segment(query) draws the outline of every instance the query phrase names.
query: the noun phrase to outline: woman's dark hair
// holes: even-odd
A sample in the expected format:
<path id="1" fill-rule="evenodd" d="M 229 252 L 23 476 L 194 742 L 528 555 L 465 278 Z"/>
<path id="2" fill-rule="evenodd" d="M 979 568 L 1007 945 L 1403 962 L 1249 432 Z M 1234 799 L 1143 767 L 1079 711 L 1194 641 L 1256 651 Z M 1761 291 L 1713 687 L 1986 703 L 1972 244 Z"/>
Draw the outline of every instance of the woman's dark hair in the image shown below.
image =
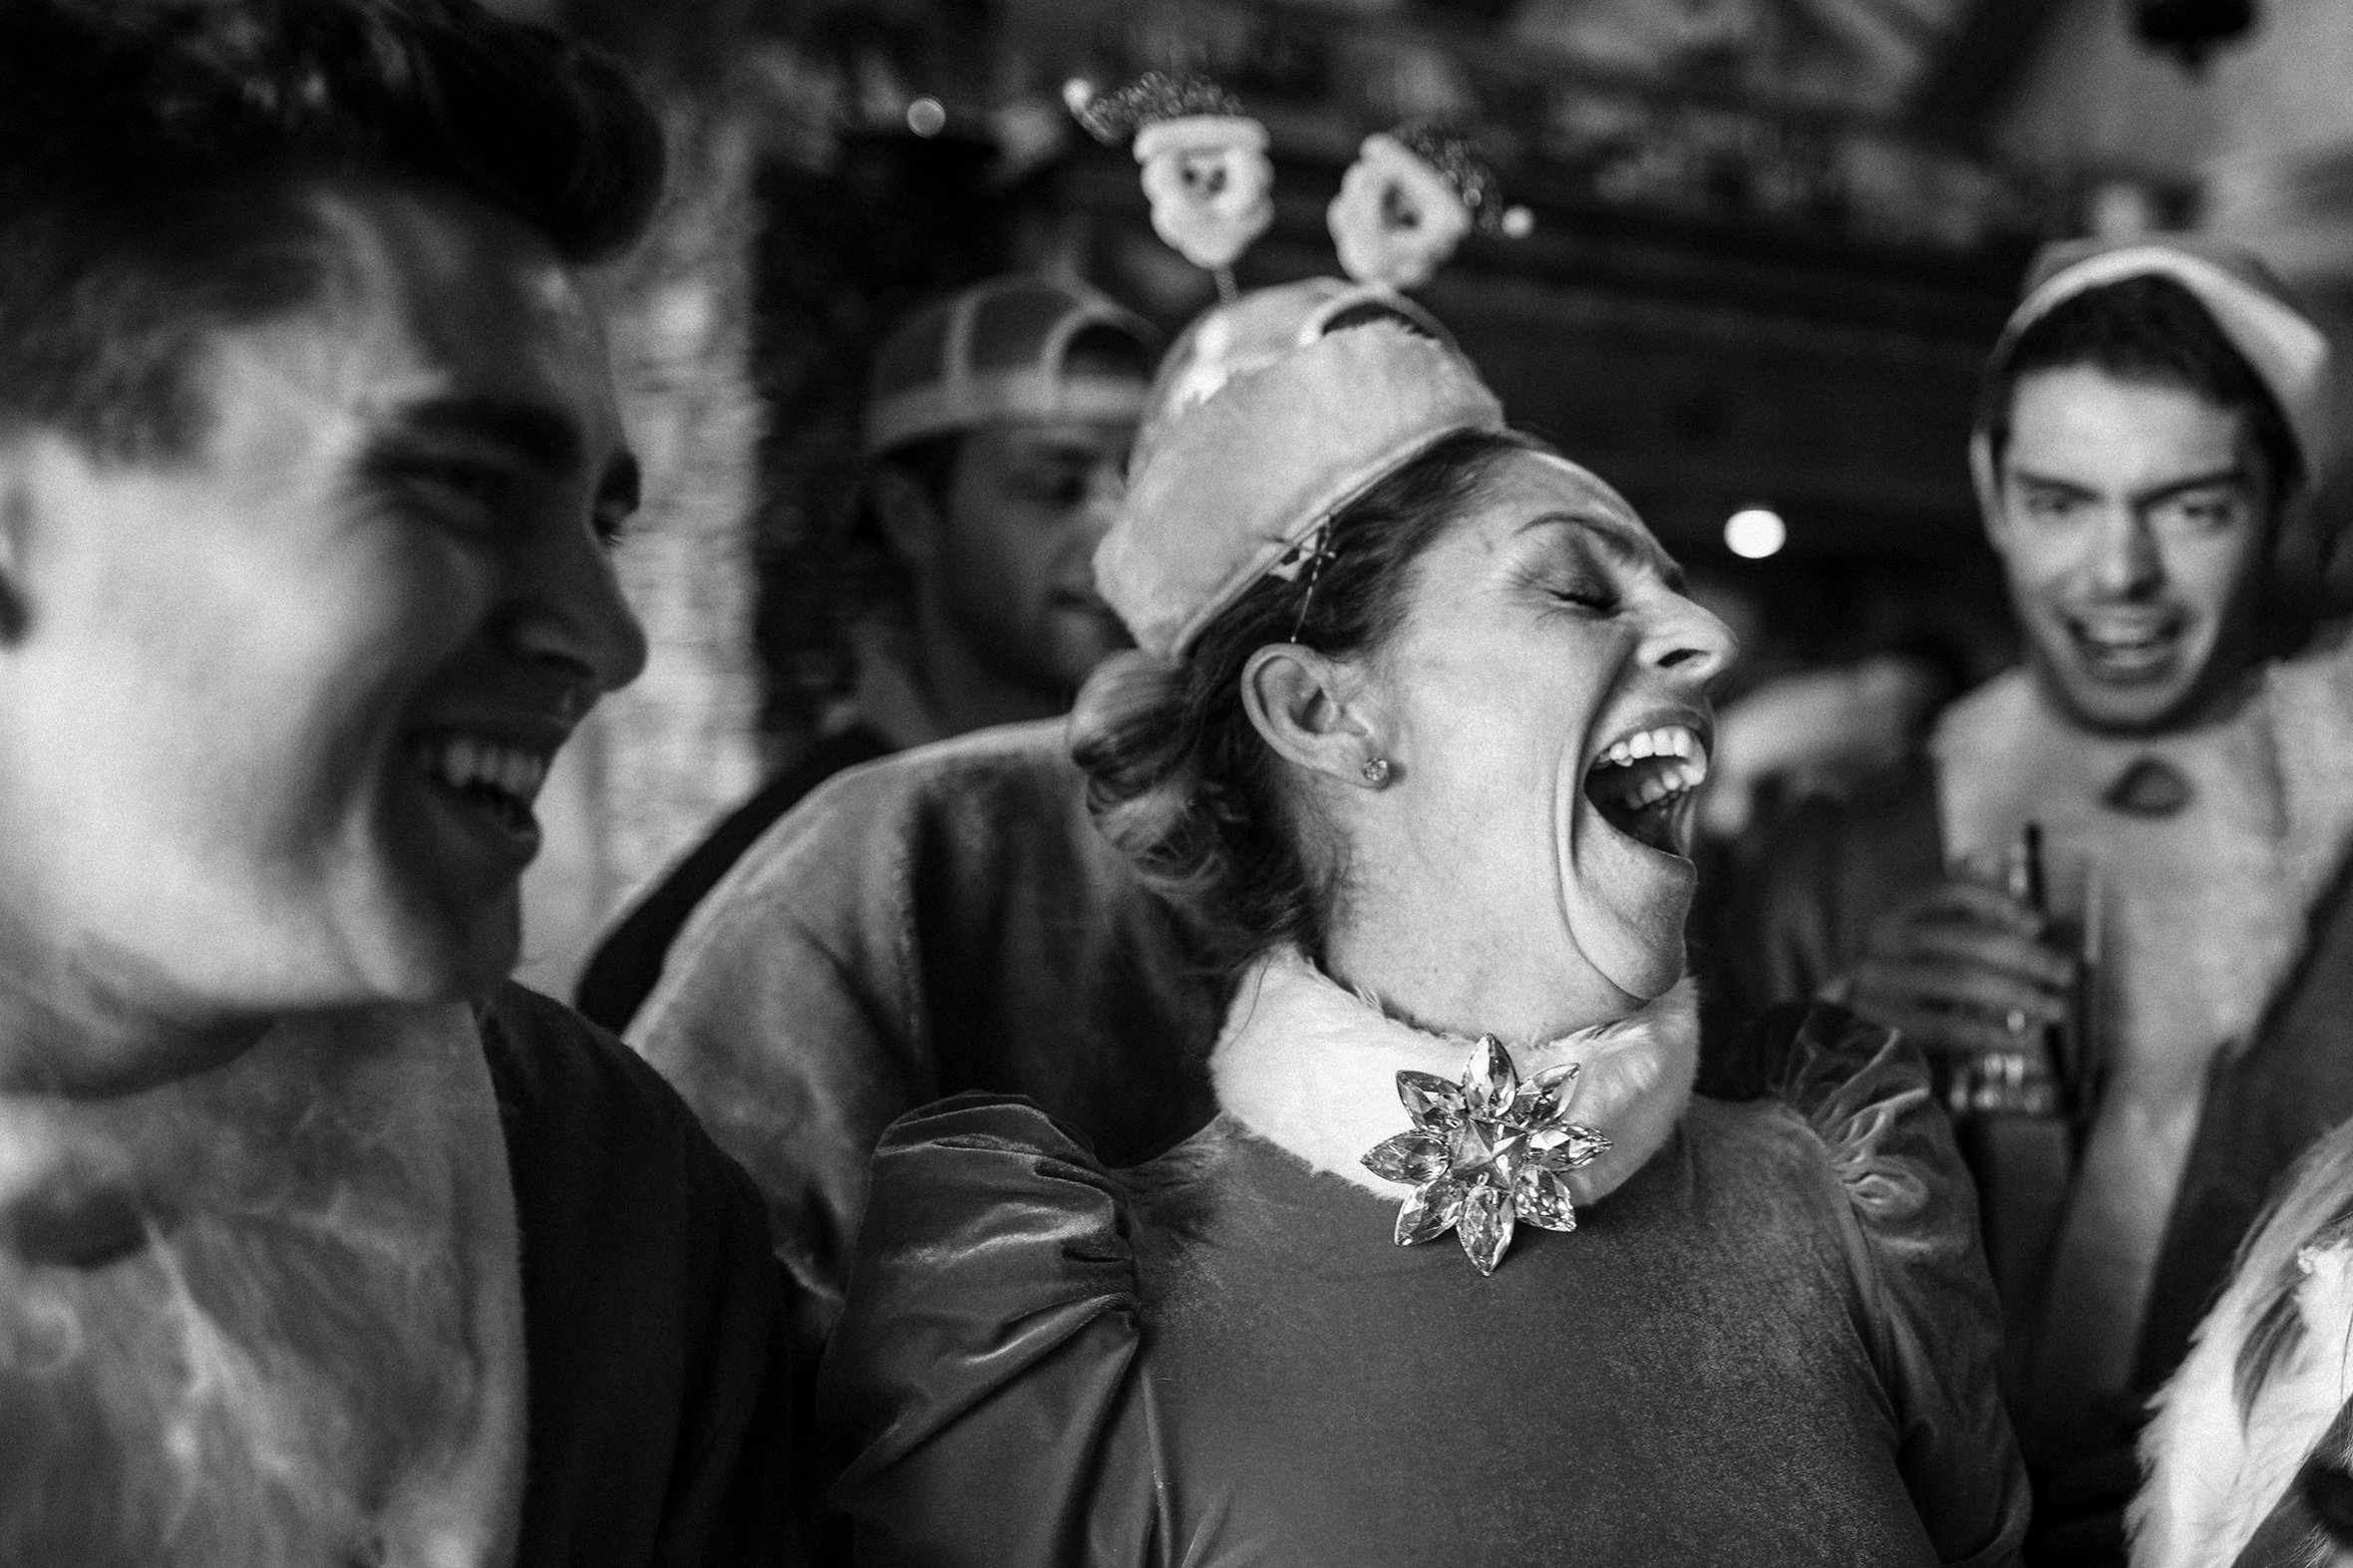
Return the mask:
<path id="1" fill-rule="evenodd" d="M 2295 488 L 2303 470 L 2290 428 L 2272 392 L 2219 328 L 2209 311 L 2185 286 L 2167 276 L 2138 276 L 2090 289 L 2066 299 L 2029 325 L 2007 351 L 1989 365 L 1980 392 L 1976 427 L 1986 436 L 1997 468 L 2009 438 L 2016 386 L 2029 375 L 2085 365 L 2122 380 L 2160 383 L 2184 388 L 2218 407 L 2242 413 L 2251 439 L 2264 460 L 2274 504 Z"/>
<path id="2" fill-rule="evenodd" d="M 1196 918 L 1216 957 L 1235 964 L 1284 941 L 1317 955 L 1340 866 L 1329 862 L 1319 879 L 1301 842 L 1316 826 L 1301 818 L 1277 758 L 1253 727 L 1241 699 L 1241 676 L 1252 654 L 1270 644 L 1295 643 L 1338 657 L 1379 647 L 1402 624 L 1415 561 L 1473 504 L 1497 462 L 1514 452 L 1547 450 L 1529 438 L 1510 433 L 1467 432 L 1445 438 L 1348 503 L 1333 519 L 1323 560 L 1287 580 L 1263 577 L 1209 624 L 1178 664 L 1136 651 L 1114 658 L 1083 687 L 1071 719 L 1072 755 L 1089 777 L 1088 800 L 1099 826 L 1153 885 Z"/>

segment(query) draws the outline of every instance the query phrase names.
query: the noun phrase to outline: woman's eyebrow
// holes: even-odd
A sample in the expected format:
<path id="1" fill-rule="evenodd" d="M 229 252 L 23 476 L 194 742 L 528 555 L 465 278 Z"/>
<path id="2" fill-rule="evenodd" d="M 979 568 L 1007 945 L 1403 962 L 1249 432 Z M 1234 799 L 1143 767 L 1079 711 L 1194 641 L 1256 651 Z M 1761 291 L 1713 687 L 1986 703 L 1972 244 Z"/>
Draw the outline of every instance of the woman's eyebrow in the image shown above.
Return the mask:
<path id="1" fill-rule="evenodd" d="M 1521 533 L 1549 525 L 1574 529 L 1593 541 L 1606 556 L 1623 569 L 1655 571 L 1674 591 L 1682 591 L 1686 583 L 1683 570 L 1652 541 L 1618 520 L 1588 513 L 1557 511 L 1538 514 L 1515 530 Z"/>

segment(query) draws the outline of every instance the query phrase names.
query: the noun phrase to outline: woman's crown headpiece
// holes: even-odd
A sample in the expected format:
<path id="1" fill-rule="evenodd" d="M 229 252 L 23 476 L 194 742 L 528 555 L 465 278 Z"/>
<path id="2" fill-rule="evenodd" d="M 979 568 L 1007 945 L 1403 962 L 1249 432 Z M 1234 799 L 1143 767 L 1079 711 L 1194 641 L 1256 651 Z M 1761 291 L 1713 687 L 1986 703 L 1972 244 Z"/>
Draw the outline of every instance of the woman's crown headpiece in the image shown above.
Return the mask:
<path id="1" fill-rule="evenodd" d="M 1471 232 L 1525 234 L 1525 210 L 1503 208 L 1498 183 L 1469 137 L 1428 124 L 1369 137 L 1326 214 L 1347 280 L 1321 278 L 1236 294 L 1229 267 L 1273 221 L 1267 134 L 1228 93 L 1198 78 L 1154 75 L 1107 97 L 1078 82 L 1065 92 L 1074 114 L 1108 143 L 1133 136 L 1156 231 L 1190 260 L 1217 273 L 1224 300 L 1195 318 L 1171 350 L 1147 396 L 1121 516 L 1095 556 L 1097 585 L 1145 652 L 1179 659 L 1205 626 L 1261 578 L 1312 576 L 1328 551 L 1331 519 L 1365 491 L 1449 436 L 1504 429 L 1503 409 L 1437 319 L 1398 290 L 1426 282 Z"/>

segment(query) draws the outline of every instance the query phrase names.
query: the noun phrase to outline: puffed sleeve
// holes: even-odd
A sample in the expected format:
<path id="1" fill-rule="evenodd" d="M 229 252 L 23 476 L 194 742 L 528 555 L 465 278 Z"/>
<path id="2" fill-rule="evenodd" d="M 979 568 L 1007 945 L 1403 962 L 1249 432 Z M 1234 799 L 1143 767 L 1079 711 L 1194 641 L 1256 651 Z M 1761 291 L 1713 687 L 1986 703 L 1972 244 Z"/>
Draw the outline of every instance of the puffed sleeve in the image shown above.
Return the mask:
<path id="1" fill-rule="evenodd" d="M 1864 1332 L 1898 1426 L 1898 1467 L 1942 1563 L 1992 1566 L 2016 1562 L 2030 1507 L 2027 1479 L 1998 1388 L 2001 1316 L 1979 1240 L 1974 1192 L 1918 1052 L 1895 1034 L 1836 1007 L 1820 1003 L 1774 1009 L 1761 1020 L 1745 1057 L 1755 1090 L 1784 1100 L 1820 1137 L 1845 1196 L 1847 1229 Z"/>
<path id="2" fill-rule="evenodd" d="M 1025 1099 L 969 1094 L 908 1114 L 889 1127 L 873 1157 L 867 1207 L 845 1304 L 820 1373 L 819 1407 L 830 1444 L 845 1463 L 833 1503 L 854 1521 L 859 1564 L 1011 1568 L 1078 1563 L 1143 1568 L 1155 1553 L 1156 1460 L 1142 1359 L 1137 1275 L 1123 1198 L 1088 1148 Z"/>

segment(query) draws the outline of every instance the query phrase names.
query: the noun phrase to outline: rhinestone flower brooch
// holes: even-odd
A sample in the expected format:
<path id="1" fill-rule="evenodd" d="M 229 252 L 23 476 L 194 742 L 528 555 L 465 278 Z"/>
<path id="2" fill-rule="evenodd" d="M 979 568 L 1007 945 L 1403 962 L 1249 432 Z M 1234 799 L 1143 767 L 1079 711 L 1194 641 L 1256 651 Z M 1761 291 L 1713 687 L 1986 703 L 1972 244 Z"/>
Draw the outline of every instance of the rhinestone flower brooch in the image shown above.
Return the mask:
<path id="1" fill-rule="evenodd" d="M 1523 1083 L 1498 1038 L 1486 1035 L 1475 1045 L 1459 1086 L 1427 1073 L 1399 1071 L 1398 1093 L 1413 1128 L 1383 1141 L 1362 1156 L 1362 1164 L 1385 1180 L 1415 1186 L 1397 1216 L 1394 1239 L 1401 1246 L 1430 1241 L 1456 1227 L 1464 1251 L 1483 1275 L 1492 1275 L 1510 1244 L 1517 1221 L 1564 1233 L 1577 1225 L 1565 1173 L 1588 1163 L 1611 1145 L 1600 1131 L 1567 1120 L 1567 1107 L 1579 1066 L 1570 1063 L 1545 1070 Z"/>

